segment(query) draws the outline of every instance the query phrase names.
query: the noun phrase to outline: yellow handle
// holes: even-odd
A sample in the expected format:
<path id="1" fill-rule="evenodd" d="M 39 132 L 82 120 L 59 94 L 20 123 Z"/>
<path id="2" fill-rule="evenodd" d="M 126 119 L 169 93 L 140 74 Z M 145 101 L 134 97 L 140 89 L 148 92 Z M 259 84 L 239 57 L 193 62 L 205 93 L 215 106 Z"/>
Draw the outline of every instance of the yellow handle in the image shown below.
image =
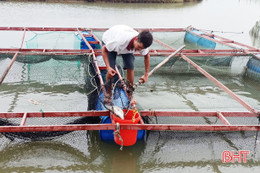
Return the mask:
<path id="1" fill-rule="evenodd" d="M 138 112 L 138 110 L 137 109 L 133 109 L 133 115 L 132 119 L 133 123 L 134 123 L 136 119 L 135 120 L 135 116 Z"/>

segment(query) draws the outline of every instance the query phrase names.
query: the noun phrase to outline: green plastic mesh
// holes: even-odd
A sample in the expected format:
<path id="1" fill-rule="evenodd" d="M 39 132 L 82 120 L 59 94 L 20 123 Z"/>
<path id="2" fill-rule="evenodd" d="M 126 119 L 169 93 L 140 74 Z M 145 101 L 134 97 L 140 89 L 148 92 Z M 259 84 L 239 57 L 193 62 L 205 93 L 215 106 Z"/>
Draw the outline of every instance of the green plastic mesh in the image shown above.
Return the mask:
<path id="1" fill-rule="evenodd" d="M 80 40 L 76 35 L 76 33 L 72 32 L 47 32 L 45 33 L 35 33 L 35 36 L 31 39 L 27 41 L 26 42 L 26 47 L 32 49 L 80 49 Z"/>

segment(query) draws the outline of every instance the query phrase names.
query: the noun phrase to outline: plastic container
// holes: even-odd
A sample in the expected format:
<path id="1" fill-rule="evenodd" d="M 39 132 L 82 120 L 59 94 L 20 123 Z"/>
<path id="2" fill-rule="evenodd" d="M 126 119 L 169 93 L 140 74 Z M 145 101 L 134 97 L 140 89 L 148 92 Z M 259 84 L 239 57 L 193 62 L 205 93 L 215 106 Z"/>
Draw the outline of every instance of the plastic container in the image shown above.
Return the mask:
<path id="1" fill-rule="evenodd" d="M 83 40 L 79 34 L 76 34 L 76 37 L 81 41 L 80 44 L 80 49 L 89 49 L 89 48 L 86 44 L 84 40 Z M 85 36 L 85 38 L 88 42 L 92 41 L 96 41 L 94 37 L 90 36 Z M 98 44 L 90 44 L 93 49 L 96 49 L 98 46 Z M 87 31 L 82 31 L 81 33 L 84 35 L 89 35 L 91 34 Z"/>
<path id="2" fill-rule="evenodd" d="M 258 82 L 260 82 L 260 60 L 256 59 L 258 58 L 253 57 L 251 58 L 250 59 L 247 64 L 247 69 L 246 74 L 249 78 L 254 80 Z M 260 54 L 257 55 L 260 56 Z"/>
<path id="3" fill-rule="evenodd" d="M 114 133 L 113 135 L 114 130 L 99 130 L 99 135 L 101 140 L 106 142 L 110 142 L 114 143 Z M 111 120 L 109 116 L 105 116 L 101 117 L 101 124 L 111 124 Z"/>
<path id="4" fill-rule="evenodd" d="M 215 49 L 216 47 L 216 42 L 212 41 L 202 37 L 203 34 L 205 34 L 201 32 L 196 30 L 192 30 L 192 32 L 196 33 L 197 35 L 193 34 L 194 33 L 186 32 L 185 35 L 184 41 L 187 42 L 195 44 L 199 46 L 202 46 L 204 48 L 211 49 Z M 214 37 L 210 37 L 213 38 L 214 40 Z M 198 35 L 200 35 L 199 37 Z"/>
<path id="5" fill-rule="evenodd" d="M 113 135 L 114 130 L 99 130 L 100 139 L 105 142 L 110 142 L 114 143 L 114 133 Z M 124 90 L 122 89 L 120 89 L 120 98 L 116 99 L 119 101 L 113 101 L 114 104 L 122 108 L 127 106 L 128 100 L 127 95 L 126 95 Z M 137 141 L 141 141 L 144 140 L 146 133 L 146 131 L 144 130 L 138 130 L 137 135 Z M 95 106 L 95 110 L 106 110 L 102 103 L 101 103 L 100 99 L 97 99 L 96 102 Z M 101 116 L 101 124 L 111 124 L 111 121 L 110 116 Z M 101 92 L 99 98 L 100 96 L 101 100 L 104 98 L 103 92 Z M 103 70 L 101 70 L 102 74 L 103 76 Z M 120 105 L 120 103 L 123 104 L 124 104 L 125 105 Z M 96 97 L 98 97 L 97 95 Z M 122 102 L 123 99 L 123 103 Z"/>
<path id="6" fill-rule="evenodd" d="M 137 134 L 138 130 L 120 130 L 120 134 L 121 138 L 116 135 L 114 136 L 114 140 L 117 144 L 125 146 L 130 146 L 135 144 L 137 140 Z M 114 121 L 115 119 L 115 123 L 124 124 L 137 124 L 140 122 L 141 118 L 141 117 L 137 110 L 129 110 L 125 116 L 125 118 L 123 119 L 120 118 L 114 115 L 113 116 Z M 125 114 L 125 112 L 128 110 L 123 110 Z M 116 131 L 117 130 L 113 131 L 116 132 Z"/>

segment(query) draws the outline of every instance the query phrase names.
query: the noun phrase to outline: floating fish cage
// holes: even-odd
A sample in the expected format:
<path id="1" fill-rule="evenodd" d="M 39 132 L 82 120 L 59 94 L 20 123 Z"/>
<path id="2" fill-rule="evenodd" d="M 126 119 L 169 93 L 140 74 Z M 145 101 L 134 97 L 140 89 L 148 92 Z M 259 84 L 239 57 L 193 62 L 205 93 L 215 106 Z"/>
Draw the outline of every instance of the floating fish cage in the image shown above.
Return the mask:
<path id="1" fill-rule="evenodd" d="M 260 58 L 259 60 L 260 54 L 258 54 L 256 55 L 251 57 L 247 64 L 247 69 L 246 74 L 249 78 L 254 80 L 260 82 Z"/>
<path id="2" fill-rule="evenodd" d="M 20 112 L 0 110 L 0 131 L 5 137 L 35 140 L 42 140 L 57 137 L 72 131 L 85 130 L 98 130 L 101 141 L 112 142 L 125 146 L 134 145 L 136 141 L 144 140 L 147 131 L 154 130 L 189 131 L 260 131 L 260 126 L 256 124 L 249 125 L 243 124 L 233 124 L 229 122 L 228 117 L 235 117 L 260 118 L 259 112 L 211 75 L 238 75 L 260 81 L 260 68 L 259 49 L 194 28 L 136 28 L 136 30 L 148 29 L 153 33 L 154 42 L 150 50 L 151 59 L 150 68 L 153 68 L 167 57 L 172 58 L 155 73 L 170 73 L 189 74 L 198 73 L 205 76 L 228 94 L 245 108 L 248 112 L 230 111 L 194 112 L 145 110 L 140 112 L 131 105 L 128 97 L 129 87 L 124 79 L 123 71 L 120 65 L 122 61 L 118 60 L 117 74 L 114 80 L 112 103 L 124 111 L 125 120 L 119 119 L 111 111 L 107 110 L 104 104 L 106 67 L 103 61 L 101 50 L 102 44 L 100 40 L 103 33 L 108 28 L 66 28 L 0 27 L 0 36 L 9 38 L 6 43 L 0 43 L 0 69 L 0 87 L 9 88 L 12 83 L 21 83 L 20 87 L 28 81 L 34 81 L 39 88 L 48 86 L 41 83 L 58 83 L 63 86 L 72 85 L 81 88 L 82 92 L 85 90 L 90 91 L 87 96 L 90 101 L 88 105 L 88 111 L 81 111 L 79 102 L 79 110 L 74 112 L 68 111 L 29 111 Z M 155 124 L 149 121 L 149 117 L 216 117 L 223 123 L 216 125 L 208 124 Z M 143 59 L 137 57 L 135 63 L 135 72 L 141 74 L 143 67 Z M 55 85 L 48 90 L 55 92 L 55 87 L 60 87 Z M 14 43 L 18 36 L 22 39 L 18 43 Z M 36 101 L 31 100 L 34 105 L 42 105 Z M 185 49 L 177 50 L 182 45 L 186 45 Z M 20 71 L 22 79 L 16 77 Z M 36 72 L 41 72 L 42 76 L 36 76 Z M 137 52 L 135 56 L 141 56 Z"/>

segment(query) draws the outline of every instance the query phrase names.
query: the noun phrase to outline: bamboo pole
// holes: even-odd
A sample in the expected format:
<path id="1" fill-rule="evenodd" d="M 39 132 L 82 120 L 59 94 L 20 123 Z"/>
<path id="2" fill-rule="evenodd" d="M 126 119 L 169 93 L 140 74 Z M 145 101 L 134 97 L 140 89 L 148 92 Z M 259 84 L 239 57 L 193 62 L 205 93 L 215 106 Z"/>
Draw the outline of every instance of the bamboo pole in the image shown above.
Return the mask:
<path id="1" fill-rule="evenodd" d="M 92 51 L 92 55 L 93 57 L 94 63 L 97 73 L 98 76 L 100 81 L 102 92 L 103 90 L 104 96 L 106 93 L 104 85 L 104 82 L 100 71 L 97 63 L 97 60 L 94 50 L 86 39 L 80 31 L 81 30 L 77 29 L 78 33 L 79 33 L 83 40 L 91 51 Z"/>
<path id="2" fill-rule="evenodd" d="M 167 57 L 155 67 L 149 72 L 148 77 L 149 77 L 155 72 L 162 66 L 167 62 L 174 56 L 180 52 L 181 50 L 185 48 L 185 45 L 183 45 L 170 55 Z M 133 88 L 135 89 L 136 87 L 142 83 L 143 82 L 139 80 L 136 84 L 134 84 Z"/>

